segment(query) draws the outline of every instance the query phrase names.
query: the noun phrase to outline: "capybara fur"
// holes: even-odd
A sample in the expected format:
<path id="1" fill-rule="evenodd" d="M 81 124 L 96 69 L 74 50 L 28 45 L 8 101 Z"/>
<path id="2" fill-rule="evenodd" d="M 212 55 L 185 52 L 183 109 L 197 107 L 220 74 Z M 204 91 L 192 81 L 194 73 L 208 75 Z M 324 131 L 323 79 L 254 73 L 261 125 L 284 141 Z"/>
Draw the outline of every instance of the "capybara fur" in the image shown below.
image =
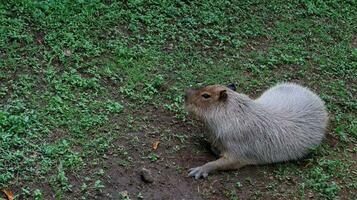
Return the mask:
<path id="1" fill-rule="evenodd" d="M 199 120 L 203 121 L 208 131 L 208 138 L 214 148 L 218 149 L 220 153 L 220 159 L 210 162 L 202 166 L 190 169 L 189 175 L 198 178 L 207 176 L 209 172 L 216 170 L 222 170 L 237 169 L 246 165 L 253 165 L 279 162 L 299 159 L 308 153 L 310 149 L 319 145 L 325 134 L 325 130 L 328 122 L 328 115 L 324 103 L 317 95 L 307 88 L 293 83 L 281 83 L 267 90 L 258 99 L 251 99 L 246 95 L 235 92 L 235 86 L 210 85 L 199 89 L 188 89 L 185 95 L 185 106 L 188 112 L 196 116 Z"/>

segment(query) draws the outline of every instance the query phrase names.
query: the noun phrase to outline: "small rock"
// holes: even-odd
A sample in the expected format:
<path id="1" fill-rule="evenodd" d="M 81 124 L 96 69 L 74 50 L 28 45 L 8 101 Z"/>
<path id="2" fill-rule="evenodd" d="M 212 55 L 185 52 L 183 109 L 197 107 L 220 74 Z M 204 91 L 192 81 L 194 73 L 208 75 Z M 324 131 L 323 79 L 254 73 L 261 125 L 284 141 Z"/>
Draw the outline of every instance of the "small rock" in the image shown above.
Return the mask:
<path id="1" fill-rule="evenodd" d="M 149 183 L 155 182 L 154 181 L 154 179 L 152 175 L 151 171 L 145 168 L 142 168 L 141 170 L 141 174 L 140 174 L 143 181 Z"/>
<path id="2" fill-rule="evenodd" d="M 64 50 L 64 55 L 67 56 L 71 56 L 72 54 L 71 50 L 67 49 Z"/>

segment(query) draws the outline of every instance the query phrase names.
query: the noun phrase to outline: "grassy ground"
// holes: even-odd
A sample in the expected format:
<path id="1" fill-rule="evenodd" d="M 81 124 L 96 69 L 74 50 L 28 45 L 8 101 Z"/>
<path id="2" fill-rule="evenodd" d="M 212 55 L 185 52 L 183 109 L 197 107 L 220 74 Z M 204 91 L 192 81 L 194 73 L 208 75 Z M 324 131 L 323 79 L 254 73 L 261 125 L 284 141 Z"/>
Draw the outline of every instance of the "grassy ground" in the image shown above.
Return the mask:
<path id="1" fill-rule="evenodd" d="M 62 0 L 42 1 L 28 0 L 18 1 L 2 0 L 0 7 L 0 188 L 10 188 L 18 199 L 167 199 L 289 199 L 350 199 L 357 198 L 357 169 L 356 165 L 357 141 L 357 2 L 332 0 L 268 1 L 240 1 L 226 0 L 222 1 L 138 0 L 115 1 L 107 0 Z M 301 161 L 271 165 L 247 167 L 234 172 L 221 172 L 213 174 L 207 179 L 196 181 L 187 177 L 187 169 L 214 159 L 206 149 L 202 139 L 203 131 L 199 123 L 190 120 L 182 109 L 182 96 L 184 88 L 215 83 L 237 83 L 239 91 L 255 97 L 265 89 L 280 81 L 293 81 L 309 87 L 318 93 L 326 103 L 330 114 L 330 123 L 327 138 L 320 147 L 305 159 Z M 151 184 L 142 183 L 138 172 L 143 166 L 153 171 L 155 182 Z M 160 141 L 157 151 L 151 148 L 154 141 Z"/>

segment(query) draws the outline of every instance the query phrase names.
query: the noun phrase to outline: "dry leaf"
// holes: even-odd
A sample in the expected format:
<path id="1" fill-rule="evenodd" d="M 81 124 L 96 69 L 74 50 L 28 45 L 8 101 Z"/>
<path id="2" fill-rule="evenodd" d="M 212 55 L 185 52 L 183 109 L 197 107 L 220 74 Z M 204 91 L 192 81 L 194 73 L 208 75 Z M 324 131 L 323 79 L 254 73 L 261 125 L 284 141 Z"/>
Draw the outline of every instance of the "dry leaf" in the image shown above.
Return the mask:
<path id="1" fill-rule="evenodd" d="M 153 150 L 156 150 L 157 149 L 160 142 L 161 141 L 155 141 L 152 146 Z"/>
<path id="2" fill-rule="evenodd" d="M 13 200 L 14 199 L 14 195 L 13 192 L 7 189 L 2 189 L 2 192 L 6 194 L 8 200 Z"/>

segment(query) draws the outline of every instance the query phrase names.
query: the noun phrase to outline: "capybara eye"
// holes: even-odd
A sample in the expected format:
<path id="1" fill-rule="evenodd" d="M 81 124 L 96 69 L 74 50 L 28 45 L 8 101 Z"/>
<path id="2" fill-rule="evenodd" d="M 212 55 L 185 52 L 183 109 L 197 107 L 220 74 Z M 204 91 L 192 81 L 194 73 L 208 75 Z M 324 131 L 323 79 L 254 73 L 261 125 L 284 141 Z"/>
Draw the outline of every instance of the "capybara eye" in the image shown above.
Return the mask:
<path id="1" fill-rule="evenodd" d="M 201 95 L 203 98 L 207 99 L 211 97 L 209 94 L 205 93 Z"/>

